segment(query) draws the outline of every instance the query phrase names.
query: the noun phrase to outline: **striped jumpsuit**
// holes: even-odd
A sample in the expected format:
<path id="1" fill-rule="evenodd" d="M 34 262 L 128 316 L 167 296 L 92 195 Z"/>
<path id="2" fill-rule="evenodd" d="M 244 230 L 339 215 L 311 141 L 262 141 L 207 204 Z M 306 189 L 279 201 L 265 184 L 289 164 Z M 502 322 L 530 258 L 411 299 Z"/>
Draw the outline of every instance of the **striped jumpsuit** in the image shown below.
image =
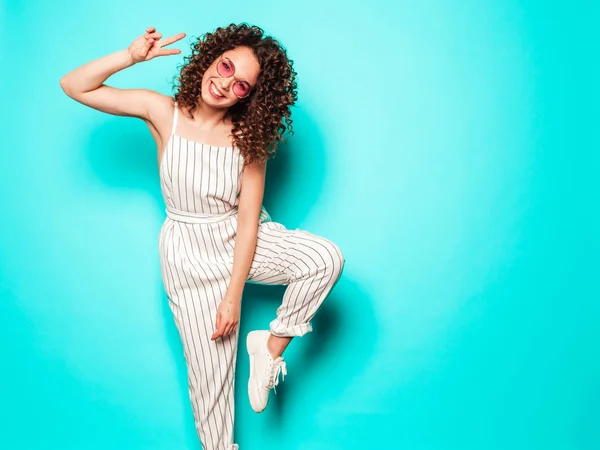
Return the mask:
<path id="1" fill-rule="evenodd" d="M 232 273 L 237 221 L 238 197 L 243 179 L 243 157 L 237 147 L 217 147 L 182 137 L 176 133 L 178 108 L 175 102 L 171 136 L 159 164 L 160 183 L 167 215 L 159 234 L 159 248 L 161 275 L 168 300 L 183 346 L 188 375 L 188 387 L 196 428 L 204 450 L 235 450 L 239 446 L 233 443 L 234 405 L 234 381 L 239 329 L 212 342 L 210 338 L 216 327 L 216 314 L 219 303 L 224 296 Z M 278 336 L 301 336 L 313 330 L 310 321 L 340 277 L 345 261 L 339 247 L 327 239 L 300 229 L 289 230 L 281 224 L 273 221 L 263 205 L 260 212 L 257 244 L 247 279 L 250 283 L 287 285 L 282 302 L 269 326 L 271 333 Z"/>

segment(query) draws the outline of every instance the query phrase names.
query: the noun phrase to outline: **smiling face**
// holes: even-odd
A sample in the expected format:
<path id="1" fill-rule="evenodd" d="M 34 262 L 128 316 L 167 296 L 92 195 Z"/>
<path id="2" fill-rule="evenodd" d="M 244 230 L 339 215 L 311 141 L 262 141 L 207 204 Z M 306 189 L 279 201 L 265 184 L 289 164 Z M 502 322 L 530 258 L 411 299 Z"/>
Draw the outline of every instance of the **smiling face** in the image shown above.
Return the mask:
<path id="1" fill-rule="evenodd" d="M 252 95 L 253 89 L 257 82 L 260 70 L 260 66 L 258 61 L 250 48 L 244 46 L 240 46 L 225 52 L 214 60 L 206 71 L 202 80 L 202 99 L 207 103 L 217 108 L 228 108 L 240 101 L 236 93 L 242 97 L 245 88 L 250 88 L 250 95 Z M 217 69 L 218 63 L 221 63 L 221 75 Z"/>

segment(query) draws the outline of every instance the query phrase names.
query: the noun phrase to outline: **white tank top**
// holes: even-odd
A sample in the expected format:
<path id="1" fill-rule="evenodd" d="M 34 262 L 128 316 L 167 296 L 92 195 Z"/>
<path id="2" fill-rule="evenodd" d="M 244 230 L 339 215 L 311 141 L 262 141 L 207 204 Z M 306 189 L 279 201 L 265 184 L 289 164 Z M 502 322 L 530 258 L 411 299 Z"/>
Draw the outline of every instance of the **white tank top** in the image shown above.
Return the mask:
<path id="1" fill-rule="evenodd" d="M 203 215 L 222 214 L 231 210 L 238 205 L 238 197 L 241 187 L 244 159 L 237 147 L 224 147 L 214 146 L 185 138 L 176 134 L 178 107 L 175 102 L 172 130 L 167 146 L 163 153 L 159 168 L 161 189 L 166 206 L 174 210 L 191 213 L 198 213 Z"/>

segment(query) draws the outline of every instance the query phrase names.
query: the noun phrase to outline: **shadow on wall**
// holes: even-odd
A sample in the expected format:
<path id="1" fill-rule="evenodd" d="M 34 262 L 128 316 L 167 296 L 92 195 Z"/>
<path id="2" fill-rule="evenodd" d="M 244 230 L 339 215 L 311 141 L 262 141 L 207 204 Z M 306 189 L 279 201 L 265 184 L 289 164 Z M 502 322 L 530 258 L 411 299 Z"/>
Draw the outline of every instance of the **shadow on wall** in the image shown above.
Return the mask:
<path id="1" fill-rule="evenodd" d="M 298 406 L 292 399 L 321 397 L 314 389 L 314 379 L 322 379 L 327 386 L 327 401 L 339 397 L 368 365 L 378 339 L 376 321 L 371 300 L 356 282 L 349 280 L 345 269 L 339 281 L 312 320 L 313 331 L 293 340 L 285 354 L 289 375 L 277 387 L 277 395 L 271 394 L 268 408 L 264 412 L 274 429 L 289 429 L 287 421 L 298 414 L 293 412 Z M 238 351 L 238 367 L 236 377 L 236 414 L 250 410 L 247 391 L 247 381 L 249 374 L 249 366 L 244 339 L 247 333 L 254 329 L 268 329 L 268 322 L 274 318 L 276 308 L 280 305 L 286 286 L 269 286 L 248 284 L 245 291 Z M 244 424 L 237 422 L 236 433 L 244 434 Z M 299 406 L 300 410 L 307 408 L 304 404 Z"/>

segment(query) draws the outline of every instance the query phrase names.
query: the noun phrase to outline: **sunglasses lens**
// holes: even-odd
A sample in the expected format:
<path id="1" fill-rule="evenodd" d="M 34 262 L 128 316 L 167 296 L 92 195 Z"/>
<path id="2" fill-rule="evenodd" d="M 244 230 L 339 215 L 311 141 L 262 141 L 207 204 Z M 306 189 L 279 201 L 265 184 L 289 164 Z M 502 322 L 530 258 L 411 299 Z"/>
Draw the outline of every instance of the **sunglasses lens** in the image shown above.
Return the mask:
<path id="1" fill-rule="evenodd" d="M 242 97 L 246 97 L 249 93 L 250 92 L 250 88 L 248 84 L 241 81 L 238 81 L 233 84 L 233 91 L 236 96 L 242 98 Z"/>
<path id="2" fill-rule="evenodd" d="M 230 62 L 226 61 L 220 61 L 217 65 L 217 71 L 220 75 L 224 77 L 228 77 L 232 75 L 234 73 L 234 69 L 232 64 Z"/>

